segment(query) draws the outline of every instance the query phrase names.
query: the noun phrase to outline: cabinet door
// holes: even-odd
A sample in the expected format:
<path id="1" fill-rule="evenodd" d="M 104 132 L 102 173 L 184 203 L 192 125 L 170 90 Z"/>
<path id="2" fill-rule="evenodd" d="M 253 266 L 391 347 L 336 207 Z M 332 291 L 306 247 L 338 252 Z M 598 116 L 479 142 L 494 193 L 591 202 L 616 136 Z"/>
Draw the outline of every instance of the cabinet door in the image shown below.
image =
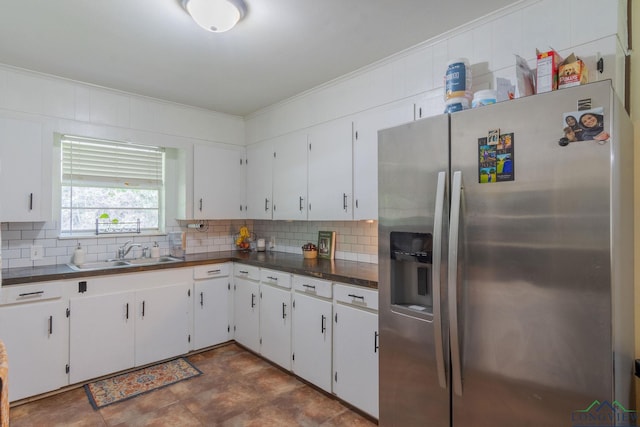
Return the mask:
<path id="1" fill-rule="evenodd" d="M 244 217 L 244 209 L 245 199 L 244 195 L 245 183 L 245 178 L 243 166 L 243 153 L 238 150 L 208 146 L 194 145 L 194 152 L 194 219 L 236 219 Z"/>
<path id="2" fill-rule="evenodd" d="M 264 357 L 288 370 L 291 370 L 291 291 L 274 287 L 269 285 L 261 285 L 260 317 L 261 353 Z"/>
<path id="3" fill-rule="evenodd" d="M 189 352 L 189 319 L 191 299 L 191 286 L 190 282 L 136 291 L 135 354 L 135 365 L 139 366 Z"/>
<path id="4" fill-rule="evenodd" d="M 8 353 L 9 365 L 9 400 L 13 401 L 60 388 L 68 384 L 68 376 L 66 372 L 66 366 L 68 362 L 69 327 L 66 315 L 67 301 L 55 300 L 57 301 L 32 303 L 0 307 L 0 337 L 4 342 Z"/>
<path id="5" fill-rule="evenodd" d="M 234 289 L 234 333 L 236 341 L 257 353 L 260 351 L 259 338 L 259 315 L 260 311 L 259 302 L 259 287 L 258 283 L 236 277 Z"/>
<path id="6" fill-rule="evenodd" d="M 113 294 L 90 296 L 70 299 L 70 383 L 75 383 L 130 368 L 134 366 L 134 306 L 135 296 L 134 292 L 122 292 Z"/>
<path id="7" fill-rule="evenodd" d="M 247 148 L 247 209 L 246 214 L 248 219 L 272 219 L 272 213 L 273 203 L 272 190 L 274 154 L 273 145 L 271 141 L 266 141 L 261 143 L 255 144 Z"/>
<path id="8" fill-rule="evenodd" d="M 228 293 L 230 293 L 229 278 L 224 277 L 197 281 L 194 287 L 195 291 L 194 296 L 194 349 L 199 349 L 229 341 L 229 324 Z"/>
<path id="9" fill-rule="evenodd" d="M 331 393 L 332 357 L 332 306 L 331 302 L 296 293 L 294 297 L 293 326 L 293 355 L 292 368 L 294 373 L 326 391 Z"/>
<path id="10" fill-rule="evenodd" d="M 353 177 L 354 181 L 354 219 L 359 220 L 372 219 L 377 221 L 378 215 L 378 154 L 378 130 L 394 126 L 411 121 L 413 117 L 413 103 L 406 102 L 401 104 L 374 110 L 366 113 L 358 117 L 354 124 L 354 141 L 353 145 L 354 161 Z"/>
<path id="11" fill-rule="evenodd" d="M 352 121 L 344 119 L 339 119 L 312 128 L 309 134 L 309 154 L 308 189 L 309 205 L 308 220 L 351 220 L 353 215 L 352 202 L 352 173 L 353 169 L 352 158 Z"/>
<path id="12" fill-rule="evenodd" d="M 333 391 L 337 396 L 374 417 L 378 419 L 378 316 L 374 313 L 338 304 L 334 308 L 334 378 Z"/>
<path id="13" fill-rule="evenodd" d="M 273 219 L 282 220 L 307 220 L 307 136 L 303 133 L 286 135 L 274 141 L 274 150 L 275 154 L 273 168 Z"/>
<path id="14" fill-rule="evenodd" d="M 0 221 L 5 222 L 22 222 L 45 221 L 51 219 L 50 204 L 50 195 L 45 193 L 42 173 L 43 169 L 43 156 L 42 125 L 38 123 L 7 118 L 0 118 L 0 194 L 1 198 Z M 50 175 L 46 177 L 49 183 Z"/>

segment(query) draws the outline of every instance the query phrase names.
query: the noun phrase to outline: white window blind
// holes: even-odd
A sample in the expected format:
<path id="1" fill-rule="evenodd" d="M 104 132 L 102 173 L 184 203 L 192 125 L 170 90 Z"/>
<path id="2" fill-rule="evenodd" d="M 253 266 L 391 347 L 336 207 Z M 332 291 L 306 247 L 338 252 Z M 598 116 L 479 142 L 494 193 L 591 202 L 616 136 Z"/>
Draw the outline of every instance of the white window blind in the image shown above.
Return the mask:
<path id="1" fill-rule="evenodd" d="M 128 186 L 142 188 L 160 188 L 163 184 L 163 163 L 164 151 L 161 147 L 144 146 L 140 145 L 75 137 L 66 135 L 61 138 L 62 152 L 62 179 L 64 184 L 99 186 L 110 187 Z"/>

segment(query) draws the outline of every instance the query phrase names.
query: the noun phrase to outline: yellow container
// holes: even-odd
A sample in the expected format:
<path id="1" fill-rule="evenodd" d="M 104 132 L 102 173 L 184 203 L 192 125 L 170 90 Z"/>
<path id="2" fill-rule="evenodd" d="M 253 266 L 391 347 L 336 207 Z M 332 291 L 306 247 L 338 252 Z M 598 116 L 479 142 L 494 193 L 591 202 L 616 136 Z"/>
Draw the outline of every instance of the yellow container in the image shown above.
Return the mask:
<path id="1" fill-rule="evenodd" d="M 317 258 L 318 252 L 317 250 L 304 250 L 302 251 L 304 259 L 313 259 Z"/>

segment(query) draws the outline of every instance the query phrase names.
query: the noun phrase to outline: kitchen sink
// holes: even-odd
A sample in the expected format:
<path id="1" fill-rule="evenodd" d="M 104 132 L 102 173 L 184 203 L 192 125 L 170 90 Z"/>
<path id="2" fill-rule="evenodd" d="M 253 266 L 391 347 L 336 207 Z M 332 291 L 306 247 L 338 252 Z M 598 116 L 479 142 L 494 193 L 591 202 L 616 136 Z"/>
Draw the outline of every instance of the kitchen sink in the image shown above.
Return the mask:
<path id="1" fill-rule="evenodd" d="M 72 269 L 78 271 L 101 270 L 106 269 L 123 268 L 139 266 L 145 266 L 169 263 L 183 261 L 182 259 L 169 256 L 164 256 L 157 258 L 143 258 L 119 260 L 111 260 L 92 262 L 85 263 L 79 266 L 74 264 L 66 264 Z"/>
<path id="2" fill-rule="evenodd" d="M 140 266 L 141 265 L 148 265 L 161 264 L 173 262 L 184 261 L 180 258 L 178 258 L 167 256 L 163 256 L 158 258 L 140 258 L 136 259 L 126 260 L 126 262 L 133 266 L 134 265 Z"/>

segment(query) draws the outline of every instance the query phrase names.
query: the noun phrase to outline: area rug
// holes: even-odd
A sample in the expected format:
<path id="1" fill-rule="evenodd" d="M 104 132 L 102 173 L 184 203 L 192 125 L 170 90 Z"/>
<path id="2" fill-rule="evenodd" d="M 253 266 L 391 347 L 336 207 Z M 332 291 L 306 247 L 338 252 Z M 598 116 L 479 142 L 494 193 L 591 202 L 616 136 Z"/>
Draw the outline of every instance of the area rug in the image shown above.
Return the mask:
<path id="1" fill-rule="evenodd" d="M 203 373 L 183 358 L 173 360 L 109 378 L 93 382 L 84 386 L 91 405 L 97 409 L 135 397 L 202 374 Z"/>

